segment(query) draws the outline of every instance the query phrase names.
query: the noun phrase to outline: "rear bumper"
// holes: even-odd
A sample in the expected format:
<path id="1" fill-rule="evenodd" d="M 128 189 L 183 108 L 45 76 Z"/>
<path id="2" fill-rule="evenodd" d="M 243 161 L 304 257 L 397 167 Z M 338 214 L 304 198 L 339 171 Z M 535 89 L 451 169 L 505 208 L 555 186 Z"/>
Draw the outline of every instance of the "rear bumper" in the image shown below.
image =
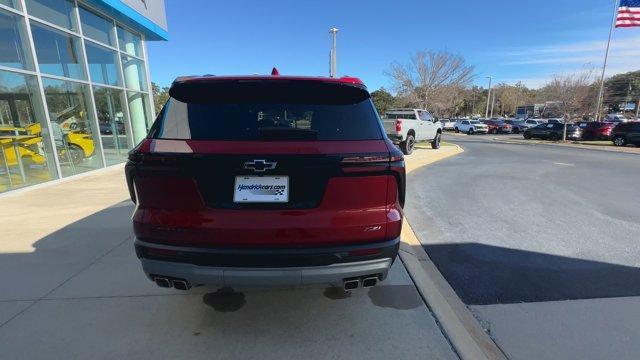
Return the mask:
<path id="1" fill-rule="evenodd" d="M 382 243 L 340 247 L 305 249 L 220 249 L 188 248 L 153 244 L 139 240 L 135 243 L 136 251 L 146 275 L 152 280 L 156 277 L 185 280 L 191 285 L 258 286 L 283 286 L 313 284 L 341 284 L 344 279 L 368 276 L 376 276 L 381 280 L 385 279 L 390 268 L 397 255 L 399 244 L 399 238 Z"/>

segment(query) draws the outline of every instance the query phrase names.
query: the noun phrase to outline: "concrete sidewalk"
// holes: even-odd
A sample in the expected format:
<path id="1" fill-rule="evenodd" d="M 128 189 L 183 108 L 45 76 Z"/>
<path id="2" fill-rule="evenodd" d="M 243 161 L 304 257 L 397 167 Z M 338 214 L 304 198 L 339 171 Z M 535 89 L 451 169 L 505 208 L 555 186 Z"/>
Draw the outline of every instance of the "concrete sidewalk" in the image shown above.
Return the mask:
<path id="1" fill-rule="evenodd" d="M 4 359 L 105 358 L 149 358 L 286 359 L 291 358 L 324 359 L 329 358 L 412 359 L 416 358 L 453 359 L 458 358 L 427 308 L 401 262 L 397 260 L 387 280 L 380 286 L 347 294 L 333 288 L 303 287 L 284 289 L 245 289 L 240 292 L 224 292 L 214 288 L 200 287 L 187 292 L 159 288 L 145 278 L 134 253 L 130 217 L 134 207 L 128 197 L 121 167 L 113 167 L 90 175 L 61 183 L 0 197 L 0 225 L 4 230 L 0 245 L 0 271 L 6 281 L 0 282 L 0 357 Z"/>

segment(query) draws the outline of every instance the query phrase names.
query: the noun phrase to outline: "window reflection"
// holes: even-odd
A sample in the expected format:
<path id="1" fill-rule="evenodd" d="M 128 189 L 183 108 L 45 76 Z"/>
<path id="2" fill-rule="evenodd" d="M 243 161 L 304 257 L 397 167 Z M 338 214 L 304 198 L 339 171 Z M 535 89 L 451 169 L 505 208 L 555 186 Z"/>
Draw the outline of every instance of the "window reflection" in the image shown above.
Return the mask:
<path id="1" fill-rule="evenodd" d="M 127 94 L 127 98 L 133 131 L 134 143 L 140 142 L 147 134 L 150 124 L 150 113 L 149 109 L 148 98 L 144 93 L 132 92 L 128 91 Z"/>
<path id="2" fill-rule="evenodd" d="M 106 19 L 81 6 L 80 5 L 79 10 L 83 35 L 92 39 L 114 47 L 116 46 L 113 33 L 113 25 L 112 21 Z"/>
<path id="3" fill-rule="evenodd" d="M 43 83 L 52 129 L 53 137 L 58 153 L 63 177 L 102 167 L 98 137 L 98 133 L 95 128 L 94 121 L 90 106 L 88 85 L 73 82 L 43 78 Z"/>
<path id="4" fill-rule="evenodd" d="M 48 135 L 42 103 L 38 95 L 39 93 L 35 76 L 25 75 L 4 71 L 0 71 L 0 124 L 0 193 L 14 188 L 46 181 L 56 178 L 56 174 L 51 145 Z"/>
<path id="5" fill-rule="evenodd" d="M 117 29 L 117 33 L 119 44 L 120 50 L 127 53 L 138 57 L 142 57 L 142 42 L 140 36 L 134 34 L 118 26 Z"/>
<path id="6" fill-rule="evenodd" d="M 121 86 L 119 79 L 118 69 L 116 64 L 118 58 L 116 52 L 104 47 L 87 42 L 85 42 L 85 47 L 87 56 L 87 60 L 89 64 L 89 70 L 92 82 L 115 86 Z"/>
<path id="7" fill-rule="evenodd" d="M 20 1 L 18 0 L 0 0 L 0 4 L 17 9 L 20 9 Z"/>
<path id="8" fill-rule="evenodd" d="M 105 158 L 107 165 L 111 165 L 120 163 L 126 160 L 128 150 L 132 148 L 128 137 L 129 129 L 129 124 L 123 109 L 123 101 L 124 91 L 103 87 L 94 87 L 94 95 L 103 147 L 105 154 Z"/>
<path id="9" fill-rule="evenodd" d="M 76 30 L 77 28 L 73 12 L 74 8 L 74 2 L 70 0 L 26 0 L 27 12 L 31 15 L 64 28 Z"/>
<path id="10" fill-rule="evenodd" d="M 38 62 L 41 72 L 59 76 L 81 79 L 85 79 L 85 75 L 80 59 L 80 41 L 78 37 L 73 36 L 43 25 L 32 23 L 31 25 L 33 38 Z"/>
<path id="11" fill-rule="evenodd" d="M 133 90 L 143 91 L 147 91 L 147 85 L 144 65 L 143 61 L 126 55 L 122 55 L 122 64 L 124 75 L 124 79 L 126 88 Z"/>
<path id="12" fill-rule="evenodd" d="M 18 16 L 0 9 L 0 65 L 24 69 L 32 70 L 33 66 L 28 45 L 28 38 L 24 22 L 21 16 Z"/>

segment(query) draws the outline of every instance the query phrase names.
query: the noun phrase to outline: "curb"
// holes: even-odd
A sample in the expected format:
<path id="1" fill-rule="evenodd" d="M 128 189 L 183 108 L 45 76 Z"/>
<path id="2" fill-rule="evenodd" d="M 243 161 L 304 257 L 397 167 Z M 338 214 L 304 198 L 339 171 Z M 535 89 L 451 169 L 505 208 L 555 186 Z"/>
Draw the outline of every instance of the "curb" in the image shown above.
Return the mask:
<path id="1" fill-rule="evenodd" d="M 437 320 L 442 331 L 460 358 L 464 360 L 506 360 L 507 358 L 503 352 L 484 330 L 470 311 L 457 295 L 431 260 L 414 232 L 405 216 L 402 229 L 399 256 L 413 282 L 427 305 Z M 409 172 L 458 153 L 443 158 L 433 159 L 417 166 L 409 166 Z M 465 151 L 458 145 L 454 144 L 459 152 Z"/>
<path id="2" fill-rule="evenodd" d="M 405 220 L 403 225 L 399 255 L 406 269 L 424 300 L 439 322 L 442 329 L 461 359 L 466 360 L 507 360 L 506 356 L 498 346 L 487 334 L 463 302 L 459 298 L 431 260 L 414 233 L 409 223 Z"/>
<path id="3" fill-rule="evenodd" d="M 542 142 L 534 140 L 527 141 L 511 139 L 512 140 L 505 140 L 498 138 L 492 138 L 491 141 L 498 143 L 510 144 L 525 145 L 534 145 L 553 146 L 569 148 L 578 149 L 582 149 L 598 151 L 621 153 L 629 154 L 640 155 L 640 151 L 624 150 L 626 148 L 611 148 L 595 145 L 573 144 L 567 144 L 546 142 Z"/>

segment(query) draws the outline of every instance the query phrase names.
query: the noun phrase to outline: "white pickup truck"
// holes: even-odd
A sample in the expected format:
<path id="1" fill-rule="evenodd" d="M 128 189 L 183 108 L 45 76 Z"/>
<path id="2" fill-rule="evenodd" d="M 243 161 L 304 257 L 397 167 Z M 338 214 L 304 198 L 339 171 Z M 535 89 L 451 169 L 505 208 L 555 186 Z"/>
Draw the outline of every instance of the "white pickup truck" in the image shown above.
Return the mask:
<path id="1" fill-rule="evenodd" d="M 431 147 L 439 150 L 442 131 L 439 121 L 432 116 L 427 110 L 419 109 L 394 109 L 386 112 L 382 120 L 387 135 L 395 144 L 399 146 L 402 152 L 407 155 L 412 153 L 416 142 L 427 141 L 431 142 Z"/>

